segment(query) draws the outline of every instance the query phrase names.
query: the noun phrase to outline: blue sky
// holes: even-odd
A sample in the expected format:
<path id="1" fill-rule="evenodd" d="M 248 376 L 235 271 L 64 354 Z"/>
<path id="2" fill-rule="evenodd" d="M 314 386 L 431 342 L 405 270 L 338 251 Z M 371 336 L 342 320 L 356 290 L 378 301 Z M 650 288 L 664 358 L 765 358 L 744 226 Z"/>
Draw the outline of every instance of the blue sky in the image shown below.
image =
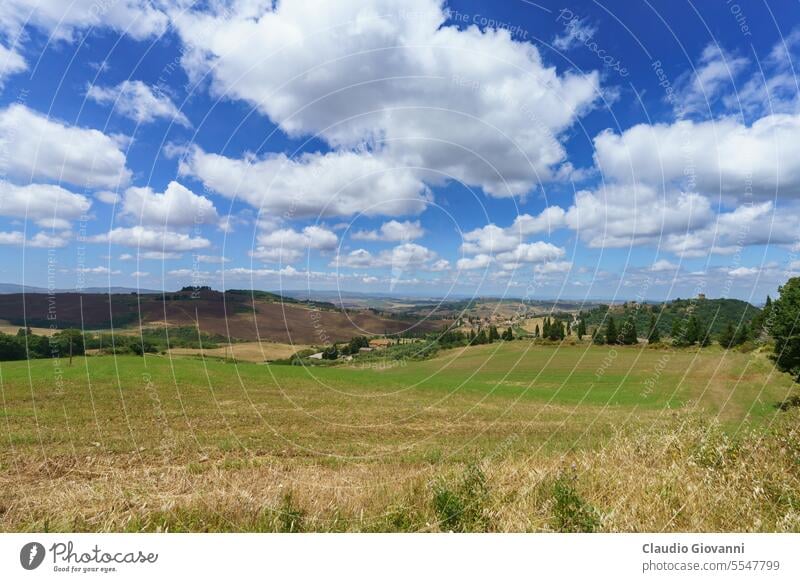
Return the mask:
<path id="1" fill-rule="evenodd" d="M 452 293 L 529 297 L 660 299 L 701 293 L 760 301 L 799 269 L 800 113 L 794 59 L 800 52 L 800 7 L 718 3 L 659 2 L 557 3 L 408 0 L 161 3 L 157 0 L 128 0 L 112 3 L 9 0 L 0 9 L 0 281 L 73 289 L 109 285 L 158 289 L 205 283 L 217 288 L 322 289 L 432 295 Z"/>

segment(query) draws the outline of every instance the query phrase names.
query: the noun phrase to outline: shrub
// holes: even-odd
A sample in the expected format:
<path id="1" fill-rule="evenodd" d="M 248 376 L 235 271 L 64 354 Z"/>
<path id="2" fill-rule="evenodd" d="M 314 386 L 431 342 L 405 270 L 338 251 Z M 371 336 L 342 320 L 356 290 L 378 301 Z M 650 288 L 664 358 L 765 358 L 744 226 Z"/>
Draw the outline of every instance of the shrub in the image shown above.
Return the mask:
<path id="1" fill-rule="evenodd" d="M 433 504 L 434 510 L 440 522 L 441 529 L 461 532 L 474 531 L 486 531 L 488 527 L 488 520 L 484 510 L 488 500 L 488 492 L 485 475 L 478 465 L 470 464 L 462 476 L 455 484 L 442 481 L 434 486 Z"/>
<path id="2" fill-rule="evenodd" d="M 600 522 L 597 510 L 581 498 L 575 487 L 577 475 L 562 473 L 553 483 L 552 494 L 554 501 L 552 512 L 553 528 L 560 532 L 573 533 L 583 533 L 594 532 L 599 528 Z"/>

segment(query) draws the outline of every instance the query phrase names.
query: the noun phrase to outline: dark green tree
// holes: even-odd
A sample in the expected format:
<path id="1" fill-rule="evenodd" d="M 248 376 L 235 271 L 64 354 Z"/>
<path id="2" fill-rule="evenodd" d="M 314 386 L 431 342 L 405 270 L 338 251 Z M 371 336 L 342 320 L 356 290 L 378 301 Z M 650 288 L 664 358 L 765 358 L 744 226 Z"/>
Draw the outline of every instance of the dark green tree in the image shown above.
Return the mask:
<path id="1" fill-rule="evenodd" d="M 490 343 L 492 342 L 500 339 L 500 335 L 499 334 L 496 326 L 492 325 L 489 328 L 489 332 L 488 339 Z"/>
<path id="2" fill-rule="evenodd" d="M 655 344 L 660 342 L 660 333 L 658 329 L 656 317 L 654 314 L 651 317 L 649 326 L 647 339 L 650 344 Z"/>
<path id="3" fill-rule="evenodd" d="M 577 336 L 579 340 L 582 340 L 583 336 L 586 335 L 586 327 L 585 320 L 582 316 L 579 320 L 577 328 Z"/>
<path id="4" fill-rule="evenodd" d="M 769 330 L 775 341 L 774 350 L 775 361 L 778 368 L 791 374 L 800 381 L 800 277 L 795 277 L 788 280 L 786 284 L 779 288 L 779 297 L 770 306 L 770 317 Z"/>
<path id="5" fill-rule="evenodd" d="M 720 334 L 718 340 L 720 345 L 724 348 L 728 349 L 734 347 L 735 343 L 736 335 L 736 331 L 734 327 L 732 322 L 728 322 L 727 326 Z"/>
<path id="6" fill-rule="evenodd" d="M 536 324 L 534 332 L 534 336 L 535 338 L 539 338 L 540 336 L 540 329 L 538 324 Z"/>
<path id="7" fill-rule="evenodd" d="M 606 344 L 612 345 L 618 343 L 619 339 L 618 334 L 615 323 L 613 317 L 609 316 L 607 324 L 606 333 Z"/>
<path id="8" fill-rule="evenodd" d="M 670 335 L 673 345 L 680 346 L 685 344 L 685 331 L 683 323 L 680 318 L 675 318 L 673 321 Z"/>
<path id="9" fill-rule="evenodd" d="M 694 345 L 699 341 L 701 334 L 701 330 L 700 325 L 697 319 L 693 314 L 688 319 L 685 332 L 684 343 L 686 345 Z"/>
<path id="10" fill-rule="evenodd" d="M 622 325 L 620 336 L 621 336 L 621 342 L 625 345 L 634 345 L 638 343 L 638 336 L 636 326 L 636 322 L 633 316 L 630 316 Z"/>

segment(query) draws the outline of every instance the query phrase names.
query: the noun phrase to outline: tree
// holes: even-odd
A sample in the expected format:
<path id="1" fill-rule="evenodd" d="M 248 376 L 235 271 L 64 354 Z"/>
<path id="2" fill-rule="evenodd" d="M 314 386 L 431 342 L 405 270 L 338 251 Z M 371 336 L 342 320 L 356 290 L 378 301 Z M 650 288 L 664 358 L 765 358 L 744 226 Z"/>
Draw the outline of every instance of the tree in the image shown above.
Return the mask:
<path id="1" fill-rule="evenodd" d="M 489 343 L 500 339 L 500 335 L 499 334 L 496 326 L 492 325 L 491 325 L 489 329 L 489 333 L 488 337 Z"/>
<path id="2" fill-rule="evenodd" d="M 657 324 L 656 315 L 651 315 L 647 339 L 649 344 L 655 344 L 660 342 L 660 333 L 658 329 Z"/>
<path id="3" fill-rule="evenodd" d="M 609 316 L 607 325 L 606 334 L 606 344 L 612 345 L 618 343 L 618 335 L 613 317 Z"/>
<path id="4" fill-rule="evenodd" d="M 585 321 L 583 317 L 582 316 L 579 320 L 577 328 L 577 336 L 579 340 L 582 340 L 583 336 L 586 335 L 586 326 Z"/>
<path id="5" fill-rule="evenodd" d="M 699 323 L 697 319 L 693 314 L 689 318 L 686 326 L 684 342 L 687 345 L 693 345 L 698 342 L 701 332 Z"/>
<path id="6" fill-rule="evenodd" d="M 592 335 L 592 342 L 596 345 L 603 345 L 605 342 L 605 337 L 601 330 L 602 329 L 598 326 L 594 331 Z"/>
<path id="7" fill-rule="evenodd" d="M 480 345 L 484 344 L 489 343 L 488 340 L 486 333 L 483 329 L 480 329 L 475 337 L 473 344 Z"/>
<path id="8" fill-rule="evenodd" d="M 638 337 L 635 320 L 633 316 L 631 316 L 623 323 L 620 334 L 621 342 L 625 345 L 634 345 L 638 343 Z"/>
<path id="9" fill-rule="evenodd" d="M 70 357 L 73 355 L 83 355 L 85 351 L 85 345 L 83 333 L 78 329 L 66 329 L 53 335 L 50 339 L 50 345 L 53 355 L 58 355 L 61 357 Z"/>
<path id="10" fill-rule="evenodd" d="M 774 351 L 775 362 L 778 368 L 791 374 L 800 381 L 800 277 L 795 277 L 788 280 L 786 284 L 779 288 L 779 297 L 770 306 L 770 319 L 769 330 L 775 340 Z"/>
<path id="11" fill-rule="evenodd" d="M 699 326 L 700 334 L 699 332 L 698 342 L 701 347 L 708 347 L 711 343 L 711 329 L 710 325 L 702 325 L 698 324 Z"/>
<path id="12" fill-rule="evenodd" d="M 550 326 L 551 328 L 550 320 L 549 318 L 545 318 L 543 324 L 542 333 L 542 337 L 547 339 L 550 335 Z"/>
<path id="13" fill-rule="evenodd" d="M 718 339 L 720 345 L 724 348 L 728 349 L 734 347 L 735 343 L 736 335 L 736 331 L 732 323 L 733 322 L 728 322 L 727 326 L 720 335 Z"/>
<path id="14" fill-rule="evenodd" d="M 743 322 L 739 327 L 734 339 L 734 345 L 741 345 L 745 343 L 751 339 L 751 329 Z"/>
<path id="15" fill-rule="evenodd" d="M 676 317 L 673 321 L 670 335 L 673 345 L 679 346 L 684 345 L 685 341 L 685 332 L 683 323 L 681 319 Z"/>
<path id="16" fill-rule="evenodd" d="M 540 336 L 540 329 L 538 324 L 536 324 L 534 332 L 534 336 L 535 338 L 539 338 Z"/>
<path id="17" fill-rule="evenodd" d="M 331 360 L 336 360 L 339 355 L 338 350 L 335 344 L 325 349 L 322 353 L 322 359 Z"/>
<path id="18" fill-rule="evenodd" d="M 0 333 L 0 361 L 21 360 L 25 359 L 26 355 L 23 343 L 18 340 L 18 338 L 12 336 L 4 333 Z"/>

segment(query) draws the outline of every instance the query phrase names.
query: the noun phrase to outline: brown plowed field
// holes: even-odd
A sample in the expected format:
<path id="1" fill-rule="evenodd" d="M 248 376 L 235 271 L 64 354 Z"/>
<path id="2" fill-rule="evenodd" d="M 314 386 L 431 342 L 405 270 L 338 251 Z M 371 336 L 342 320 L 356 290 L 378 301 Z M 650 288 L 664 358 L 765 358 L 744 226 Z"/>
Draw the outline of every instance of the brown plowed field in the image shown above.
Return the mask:
<path id="1" fill-rule="evenodd" d="M 244 340 L 263 340 L 280 343 L 303 344 L 322 344 L 345 341 L 354 336 L 402 332 L 409 329 L 429 331 L 443 327 L 448 322 L 438 321 L 420 323 L 385 318 L 367 310 L 343 310 L 310 304 L 253 299 L 248 294 L 226 294 L 214 291 L 203 291 L 193 297 L 189 291 L 155 295 L 59 293 L 55 295 L 39 294 L 16 294 L 0 295 L 0 320 L 7 320 L 10 325 L 28 325 L 34 327 L 50 327 L 54 323 L 58 328 L 77 327 L 87 330 L 104 329 L 123 329 L 140 325 L 193 326 L 198 325 L 203 332 Z"/>

